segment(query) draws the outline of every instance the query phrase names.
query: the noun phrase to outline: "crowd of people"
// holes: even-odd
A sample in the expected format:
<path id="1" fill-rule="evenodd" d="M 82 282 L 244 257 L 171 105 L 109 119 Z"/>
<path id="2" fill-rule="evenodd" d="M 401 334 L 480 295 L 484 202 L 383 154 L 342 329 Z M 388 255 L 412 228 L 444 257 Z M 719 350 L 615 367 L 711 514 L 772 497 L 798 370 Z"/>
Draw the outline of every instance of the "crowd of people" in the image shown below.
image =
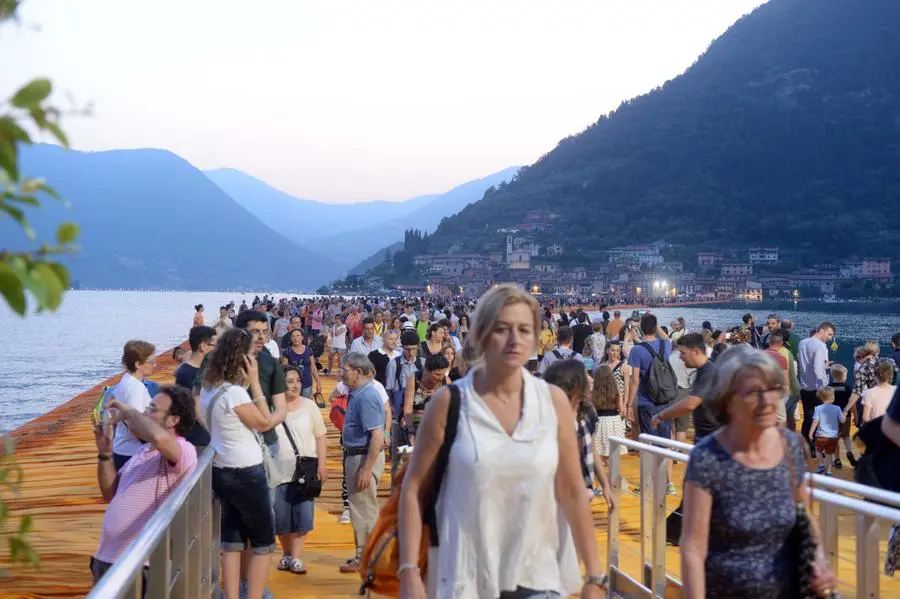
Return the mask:
<path id="1" fill-rule="evenodd" d="M 847 383 L 849 367 L 830 362 L 828 348 L 837 326 L 826 321 L 801 338 L 789 320 L 770 315 L 761 327 L 749 313 L 731 329 L 715 330 L 708 321 L 693 330 L 682 317 L 662 326 L 653 313 L 598 310 L 593 319 L 585 310 L 541 304 L 520 287 L 499 284 L 479 299 L 399 298 L 261 298 L 220 307 L 217 320 L 207 326 L 203 306 L 198 304 L 173 386 L 159 388 L 147 378 L 153 373 L 155 348 L 142 340 L 126 343 L 122 359 L 125 372 L 109 404 L 115 429 L 97 424 L 98 483 L 108 504 L 99 548 L 90 565 L 95 581 L 109 568 L 208 445 L 213 448 L 213 489 L 221 504 L 222 585 L 227 599 L 264 597 L 272 554 L 280 548 L 277 569 L 304 575 L 303 540 L 314 528 L 315 500 L 329 474 L 325 465 L 327 426 L 341 429 L 343 521 L 352 525 L 356 549 L 339 571 L 355 575 L 379 517 L 378 489 L 388 460 L 392 479 L 406 466 L 405 475 L 391 492 L 399 493 L 400 559 L 397 575 L 404 597 L 557 597 L 580 591 L 583 597 L 602 597 L 607 581 L 596 547 L 590 504 L 596 497 L 615 510 L 606 471 L 614 437 L 646 433 L 695 443 L 684 481 L 682 501 L 667 525 L 669 543 L 680 545 L 685 596 L 782 597 L 795 564 L 791 541 L 797 501 L 808 501 L 804 477 L 810 456 L 817 456 L 822 474 L 858 463 L 849 427 L 877 421 L 887 439 L 900 445 L 900 400 L 896 396 L 900 333 L 892 339 L 894 353 L 882 359 L 876 341 L 858 348 L 852 386 Z M 418 560 L 426 511 L 423 494 L 444 444 L 451 443 L 432 525 L 440 541 L 422 573 Z M 837 583 L 820 550 L 815 557 L 811 586 L 823 597 Z M 451 439 L 445 439 L 456 393 L 460 423 Z M 327 402 L 322 394 L 324 377 L 340 378 Z M 667 494 L 680 494 L 670 470 Z M 328 424 L 321 411 L 332 404 Z"/>

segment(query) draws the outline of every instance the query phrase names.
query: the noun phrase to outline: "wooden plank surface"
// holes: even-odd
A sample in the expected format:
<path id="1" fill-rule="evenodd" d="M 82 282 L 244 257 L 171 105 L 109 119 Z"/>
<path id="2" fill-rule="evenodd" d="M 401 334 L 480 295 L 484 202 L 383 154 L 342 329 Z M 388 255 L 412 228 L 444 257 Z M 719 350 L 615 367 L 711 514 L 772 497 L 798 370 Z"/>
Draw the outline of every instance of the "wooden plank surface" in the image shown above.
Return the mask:
<path id="1" fill-rule="evenodd" d="M 14 578 L 0 581 L 0 598 L 36 598 L 83 597 L 92 585 L 87 563 L 98 544 L 101 521 L 105 508 L 96 485 L 96 452 L 91 431 L 90 411 L 103 386 L 115 382 L 115 377 L 78 396 L 59 408 L 17 429 L 13 434 L 17 444 L 17 459 L 25 473 L 21 494 L 11 501 L 13 515 L 31 514 L 35 521 L 31 541 L 43 561 L 40 568 L 15 567 Z M 304 557 L 309 573 L 298 575 L 276 571 L 274 556 L 268 585 L 277 598 L 345 597 L 358 596 L 359 576 L 338 573 L 338 566 L 351 556 L 354 550 L 352 528 L 337 521 L 341 509 L 340 488 L 341 469 L 338 435 L 325 417 L 328 428 L 328 463 L 330 478 L 316 506 L 315 530 L 308 535 Z M 624 492 L 621 501 L 620 567 L 637 579 L 640 571 L 640 500 L 634 493 Z M 840 520 L 840 580 L 852 583 L 855 579 L 854 521 L 851 514 L 842 514 Z M 596 534 L 605 564 L 607 515 L 602 500 L 594 500 L 593 507 Z M 158 358 L 159 369 L 152 379 L 163 384 L 172 382 L 174 366 L 168 352 Z M 636 455 L 623 456 L 623 476 L 636 484 L 639 479 L 639 462 Z M 672 576 L 679 577 L 680 568 L 678 548 L 666 547 L 667 570 Z M 900 597 L 900 581 L 882 577 L 882 597 Z M 684 467 L 676 464 L 674 478 L 680 490 Z M 332 377 L 324 377 L 326 398 L 337 381 Z M 385 498 L 390 491 L 386 475 L 379 489 L 379 495 Z M 844 584 L 839 588 L 846 597 L 854 594 L 853 586 Z M 678 505 L 680 497 L 668 497 L 667 502 L 670 511 Z M 846 469 L 840 476 L 850 478 Z"/>

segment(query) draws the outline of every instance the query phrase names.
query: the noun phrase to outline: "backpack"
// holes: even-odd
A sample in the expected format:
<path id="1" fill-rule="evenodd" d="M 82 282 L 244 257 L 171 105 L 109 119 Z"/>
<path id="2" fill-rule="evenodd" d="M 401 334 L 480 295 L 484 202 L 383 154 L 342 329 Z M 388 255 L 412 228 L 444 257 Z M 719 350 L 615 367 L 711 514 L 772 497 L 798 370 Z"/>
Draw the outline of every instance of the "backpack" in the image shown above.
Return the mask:
<path id="1" fill-rule="evenodd" d="M 329 414 L 329 418 L 332 423 L 339 431 L 343 430 L 348 404 L 349 398 L 349 394 L 347 395 L 335 396 L 331 403 L 331 409 Z"/>
<path id="2" fill-rule="evenodd" d="M 673 401 L 677 394 L 677 379 L 671 364 L 665 356 L 653 349 L 649 343 L 643 342 L 638 345 L 643 347 L 651 354 L 652 362 L 647 372 L 641 379 L 641 387 L 644 393 L 657 405 L 664 405 Z M 660 350 L 664 348 L 664 341 L 660 340 Z"/>
<path id="3" fill-rule="evenodd" d="M 319 358 L 324 354 L 325 350 L 326 339 L 325 335 L 319 334 L 310 342 L 309 347 L 314 357 L 315 358 Z"/>
<path id="4" fill-rule="evenodd" d="M 373 530 L 369 536 L 360 560 L 360 572 L 362 583 L 359 594 L 363 596 L 367 592 L 394 597 L 399 597 L 400 583 L 396 573 L 400 563 L 398 532 L 398 518 L 400 495 L 398 491 L 394 491 L 383 507 Z M 423 524 L 421 543 L 418 554 L 418 564 L 422 578 L 426 578 L 428 549 L 438 546 L 437 522 L 435 507 L 442 483 L 445 477 L 451 448 L 456 437 L 461 402 L 460 391 L 456 385 L 448 385 L 450 395 L 444 439 L 435 461 L 431 486 L 424 485 L 421 496 Z M 406 472 L 406 467 L 402 467 L 391 487 L 399 491 Z"/>
<path id="5" fill-rule="evenodd" d="M 403 355 L 393 358 L 396 366 L 395 371 L 395 388 L 399 390 L 401 387 L 401 378 L 403 362 Z M 421 373 L 424 367 L 424 360 L 421 356 L 417 356 L 414 361 L 416 367 L 417 373 Z"/>

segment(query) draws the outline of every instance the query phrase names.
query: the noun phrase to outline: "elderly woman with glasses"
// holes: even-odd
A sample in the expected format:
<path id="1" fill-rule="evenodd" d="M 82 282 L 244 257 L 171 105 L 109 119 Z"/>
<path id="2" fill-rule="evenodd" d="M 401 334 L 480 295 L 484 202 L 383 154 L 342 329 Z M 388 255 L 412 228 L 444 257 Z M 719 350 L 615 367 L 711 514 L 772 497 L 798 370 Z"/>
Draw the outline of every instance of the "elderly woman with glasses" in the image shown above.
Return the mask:
<path id="1" fill-rule="evenodd" d="M 796 549 L 789 540 L 797 520 L 796 501 L 809 502 L 804 478 L 807 462 L 806 445 L 799 435 L 776 427 L 778 403 L 783 401 L 786 384 L 784 370 L 768 355 L 747 345 L 739 345 L 726 350 L 717 361 L 704 403 L 721 428 L 698 444 L 692 451 L 685 478 L 684 497 L 684 524 L 681 540 L 682 572 L 685 598 L 694 599 L 709 597 L 726 597 L 730 599 L 792 598 L 790 583 L 798 568 Z M 812 586 L 820 596 L 826 596 L 836 583 L 820 547 L 813 569 Z"/>

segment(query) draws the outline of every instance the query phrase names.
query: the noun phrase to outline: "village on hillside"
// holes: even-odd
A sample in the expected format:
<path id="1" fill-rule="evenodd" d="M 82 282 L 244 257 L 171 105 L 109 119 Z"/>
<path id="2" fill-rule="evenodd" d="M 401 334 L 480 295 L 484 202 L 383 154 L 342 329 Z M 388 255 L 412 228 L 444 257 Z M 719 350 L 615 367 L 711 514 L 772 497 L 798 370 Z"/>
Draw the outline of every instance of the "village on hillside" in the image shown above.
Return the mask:
<path id="1" fill-rule="evenodd" d="M 364 276 L 353 276 L 332 286 L 335 291 L 371 291 L 388 289 L 404 293 L 477 296 L 499 282 L 517 282 L 535 294 L 551 296 L 607 297 L 652 302 L 699 300 L 736 300 L 759 301 L 765 299 L 890 297 L 894 292 L 891 259 L 867 257 L 835 264 L 795 265 L 784 259 L 778 247 L 754 247 L 738 250 L 688 252 L 662 240 L 649 244 L 617 247 L 587 255 L 581 251 L 576 255 L 568 254 L 564 235 L 549 235 L 557 241 L 547 244 L 541 243 L 553 229 L 553 220 L 558 216 L 549 211 L 536 210 L 526 213 L 525 222 L 515 226 L 495 229 L 496 241 L 485 243 L 481 253 L 462 252 L 459 244 L 442 253 L 414 252 L 422 247 L 422 235 L 407 235 L 406 248 Z M 675 254 L 689 259 L 672 259 Z"/>

